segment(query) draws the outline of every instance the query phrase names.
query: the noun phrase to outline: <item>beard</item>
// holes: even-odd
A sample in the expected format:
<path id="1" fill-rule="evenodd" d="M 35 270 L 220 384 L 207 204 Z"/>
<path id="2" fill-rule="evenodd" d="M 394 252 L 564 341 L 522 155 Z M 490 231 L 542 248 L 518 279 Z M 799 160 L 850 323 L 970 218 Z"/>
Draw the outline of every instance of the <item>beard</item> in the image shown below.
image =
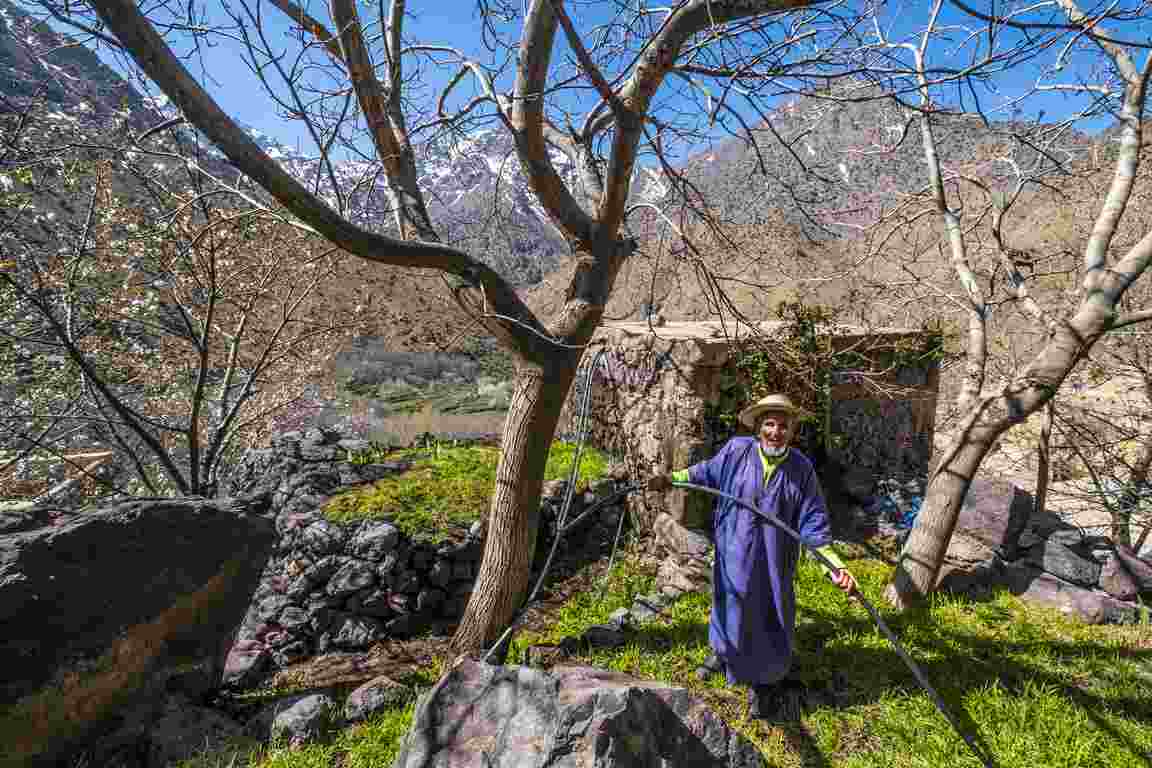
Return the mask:
<path id="1" fill-rule="evenodd" d="M 787 445 L 776 447 L 772 447 L 764 446 L 762 442 L 761 449 L 765 455 L 772 458 L 778 458 L 783 456 L 787 453 L 788 449 Z"/>

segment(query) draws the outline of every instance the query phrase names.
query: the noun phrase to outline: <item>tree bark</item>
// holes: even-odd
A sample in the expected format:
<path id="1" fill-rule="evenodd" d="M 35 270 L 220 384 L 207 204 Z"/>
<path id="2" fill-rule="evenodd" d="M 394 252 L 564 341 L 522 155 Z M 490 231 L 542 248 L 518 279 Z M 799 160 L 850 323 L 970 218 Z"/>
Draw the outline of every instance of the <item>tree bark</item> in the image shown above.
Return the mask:
<path id="1" fill-rule="evenodd" d="M 1050 453 L 1054 403 L 1050 401 L 1045 406 L 1038 445 L 1038 467 L 1034 510 L 1037 515 L 1041 514 L 1045 511 L 1048 488 L 1051 478 Z"/>
<path id="2" fill-rule="evenodd" d="M 885 594 L 887 601 L 899 610 L 906 610 L 934 588 L 937 577 L 957 522 L 960 510 L 972 480 L 999 433 L 987 426 L 976 434 L 961 432 L 955 437 L 945 464 L 938 468 L 928 487 L 924 503 L 917 517 L 916 522 L 901 552 L 898 564 Z"/>
<path id="3" fill-rule="evenodd" d="M 517 374 L 517 382 L 503 430 L 502 447 L 487 528 L 485 550 L 471 598 L 453 640 L 453 650 L 459 654 L 475 652 L 492 643 L 507 626 L 526 594 L 539 524 L 539 506 L 546 461 L 563 405 L 577 368 L 579 354 L 559 353 L 552 364 L 542 367 L 522 365 Z"/>

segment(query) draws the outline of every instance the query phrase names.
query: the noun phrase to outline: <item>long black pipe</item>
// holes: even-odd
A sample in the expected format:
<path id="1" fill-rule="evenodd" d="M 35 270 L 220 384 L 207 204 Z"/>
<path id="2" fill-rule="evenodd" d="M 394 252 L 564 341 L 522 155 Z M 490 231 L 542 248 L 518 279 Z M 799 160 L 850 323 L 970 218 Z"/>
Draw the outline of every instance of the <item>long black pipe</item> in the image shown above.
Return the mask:
<path id="1" fill-rule="evenodd" d="M 866 599 L 857 588 L 849 595 L 864 607 L 874 623 L 881 631 L 924 690 L 929 694 L 938 710 L 986 768 L 993 768 L 993 761 L 979 747 L 972 736 L 965 731 L 961 724 L 948 708 L 942 697 L 929 682 L 921 669 L 914 661 L 872 603 Z M 817 560 L 834 574 L 838 574 L 840 569 L 815 548 L 806 545 L 797 531 L 782 521 L 774 514 L 766 512 L 738 497 L 709 487 L 685 482 L 673 482 L 672 486 L 706 493 L 735 503 L 764 519 L 806 548 Z"/>

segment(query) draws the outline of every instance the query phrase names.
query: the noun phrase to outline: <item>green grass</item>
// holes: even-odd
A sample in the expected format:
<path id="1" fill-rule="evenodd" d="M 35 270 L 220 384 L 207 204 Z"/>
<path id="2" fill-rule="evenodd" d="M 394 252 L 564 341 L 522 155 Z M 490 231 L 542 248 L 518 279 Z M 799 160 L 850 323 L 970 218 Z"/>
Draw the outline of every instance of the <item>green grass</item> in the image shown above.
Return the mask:
<path id="1" fill-rule="evenodd" d="M 390 459 L 410 458 L 414 463 L 409 471 L 381 480 L 370 486 L 350 490 L 333 497 L 325 507 L 325 515 L 331 520 L 338 522 L 380 518 L 389 520 L 412 538 L 437 540 L 453 529 L 464 529 L 486 512 L 493 491 L 500 448 L 485 446 L 439 447 L 432 451 L 412 451 L 389 454 Z M 546 481 L 569 476 L 575 445 L 556 441 L 550 451 L 545 470 Z M 605 474 L 607 458 L 586 446 L 581 455 L 578 485 Z"/>
<path id="2" fill-rule="evenodd" d="M 983 604 L 939 594 L 919 613 L 884 617 L 952 709 L 989 749 L 999 768 L 1118 768 L 1148 765 L 1152 749 L 1152 644 L 1148 627 L 1092 627 L 1073 622 L 1052 611 L 1027 606 L 1006 592 Z M 981 765 L 932 704 L 860 606 L 851 606 L 810 561 L 802 560 L 798 575 L 798 652 L 793 674 L 810 685 L 823 685 L 838 671 L 848 684 L 843 708 L 822 707 L 808 711 L 798 726 L 775 727 L 747 718 L 744 688 L 728 688 L 720 676 L 701 684 L 692 673 L 707 656 L 708 595 L 689 595 L 673 605 L 666 617 L 644 626 L 631 643 L 619 649 L 595 651 L 572 660 L 684 686 L 704 697 L 730 724 L 754 741 L 772 766 L 920 767 Z M 603 600 L 594 592 L 580 594 L 563 608 L 554 627 L 546 633 L 519 637 L 513 651 L 519 655 L 530 644 L 556 642 L 606 618 L 611 611 L 651 588 L 651 577 L 627 560 L 615 568 Z M 890 569 L 875 559 L 848 561 L 876 606 Z"/>
<path id="3" fill-rule="evenodd" d="M 1134 768 L 1147 765 L 1152 746 L 1152 639 L 1147 626 L 1091 627 L 1071 621 L 1052 611 L 1028 606 L 1004 592 L 983 603 L 938 594 L 921 612 L 895 617 L 878 598 L 891 569 L 879 560 L 845 557 L 862 586 L 951 708 L 989 750 L 997 768 Z M 850 605 L 810 561 L 801 560 L 797 580 L 799 608 L 795 676 L 817 685 L 839 671 L 848 684 L 842 708 L 812 708 L 796 726 L 770 726 L 746 717 L 745 689 L 727 687 L 720 676 L 699 683 L 693 671 L 707 656 L 708 595 L 688 595 L 672 605 L 663 619 L 643 625 L 629 644 L 619 649 L 594 651 L 566 662 L 599 666 L 690 688 L 728 722 L 756 744 L 772 767 L 923 768 L 980 766 L 859 607 Z M 297 768 L 389 766 L 414 713 L 411 701 L 338 733 L 324 743 L 298 748 L 239 745 L 182 764 L 182 768 Z M 601 582 L 569 599 L 546 632 L 526 633 L 514 640 L 510 661 L 517 664 L 530 644 L 555 642 L 606 620 L 612 611 L 653 590 L 653 572 L 636 556 L 625 556 L 614 568 L 601 594 Z M 431 670 L 410 683 L 414 696 L 432 684 L 439 671 Z"/>

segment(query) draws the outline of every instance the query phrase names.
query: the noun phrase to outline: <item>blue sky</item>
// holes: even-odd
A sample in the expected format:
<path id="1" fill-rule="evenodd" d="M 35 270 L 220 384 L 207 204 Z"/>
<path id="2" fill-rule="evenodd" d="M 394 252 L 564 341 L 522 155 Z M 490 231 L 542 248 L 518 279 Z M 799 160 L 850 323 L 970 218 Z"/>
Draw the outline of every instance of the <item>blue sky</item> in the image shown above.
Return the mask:
<path id="1" fill-rule="evenodd" d="M 244 61 L 242 42 L 214 35 L 211 47 L 202 49 L 202 55 L 188 60 L 189 66 L 225 110 L 243 122 L 293 147 L 301 143 L 306 153 L 312 153 L 306 133 L 300 125 L 283 119 Z M 490 64 L 495 57 L 482 44 L 479 19 L 474 0 L 444 0 L 430 3 L 410 2 L 405 31 L 407 39 L 425 42 L 437 42 L 462 49 L 471 56 Z M 899 0 L 887 4 L 887 16 L 893 38 L 913 32 L 910 19 L 920 20 L 927 6 L 922 0 Z M 994 105 L 1031 84 L 1035 78 L 1035 70 L 1022 64 L 999 79 L 996 92 L 984 91 L 981 95 L 985 106 Z M 262 7 L 266 15 L 265 27 L 267 39 L 275 46 L 287 43 L 294 23 L 266 2 Z M 1049 121 L 1067 113 L 1072 102 L 1064 95 L 1053 95 L 1030 103 L 1027 109 L 1017 117 L 1035 118 L 1041 108 Z M 607 19 L 606 9 L 615 4 L 604 0 L 583 3 L 570 0 L 569 7 L 587 26 Z M 421 74 L 430 90 L 444 83 L 452 70 L 429 68 Z M 948 51 L 941 47 L 933 53 L 936 62 L 953 62 L 963 59 L 963 50 Z M 210 21 L 223 19 L 220 0 L 210 0 L 206 5 Z M 313 1 L 307 6 L 314 15 L 327 23 L 326 4 Z M 949 6 L 942 18 L 945 23 L 959 18 L 958 13 Z M 366 4 L 360 8 L 366 22 L 374 13 L 374 6 Z M 1097 120 L 1087 128 L 1101 128 L 1112 121 Z M 986 9 L 990 3 L 971 0 L 973 5 Z M 461 92 L 472 94 L 470 81 Z M 104 60 L 114 64 L 112 57 L 102 54 Z M 1002 112 L 1000 119 L 1011 116 Z M 1126 33 L 1139 31 L 1126 28 Z M 560 56 L 567 51 L 561 46 Z"/>

